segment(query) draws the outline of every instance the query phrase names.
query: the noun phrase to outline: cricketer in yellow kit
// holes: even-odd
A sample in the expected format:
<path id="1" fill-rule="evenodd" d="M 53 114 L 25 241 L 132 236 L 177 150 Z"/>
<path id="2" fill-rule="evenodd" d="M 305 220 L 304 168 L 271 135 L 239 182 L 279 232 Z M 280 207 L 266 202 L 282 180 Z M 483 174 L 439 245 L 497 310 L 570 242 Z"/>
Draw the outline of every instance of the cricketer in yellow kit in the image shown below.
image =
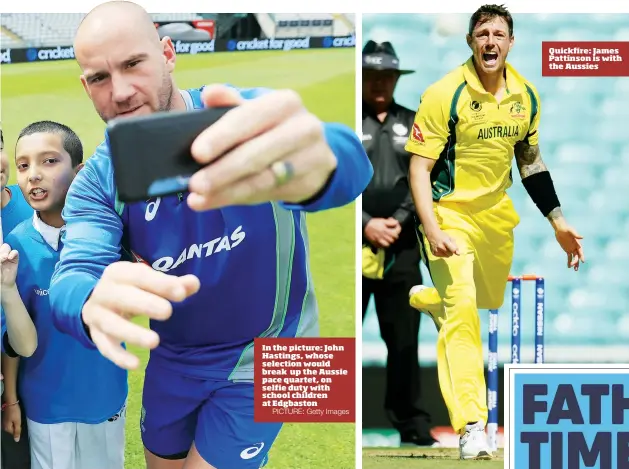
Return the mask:
<path id="1" fill-rule="evenodd" d="M 514 228 L 519 224 L 519 217 L 506 191 L 512 184 L 511 168 L 514 153 L 523 184 L 529 195 L 553 226 L 557 240 L 568 256 L 568 266 L 577 270 L 580 262 L 584 261 L 580 235 L 566 223 L 549 173 L 540 155 L 538 144 L 541 109 L 540 98 L 534 86 L 505 61 L 513 42 L 513 19 L 505 8 L 494 5 L 484 5 L 472 16 L 467 41 L 473 53 L 469 60 L 429 87 L 423 95 L 406 148 L 413 155 L 410 168 L 411 190 L 421 224 L 418 231 L 423 259 L 429 269 L 435 288 L 416 286 L 409 292 L 412 306 L 432 316 L 439 331 L 437 347 L 439 382 L 454 430 L 460 434 L 460 455 L 462 459 L 492 459 L 486 436 L 487 406 L 482 343 L 478 309 L 499 309 L 503 302 L 514 251 Z"/>

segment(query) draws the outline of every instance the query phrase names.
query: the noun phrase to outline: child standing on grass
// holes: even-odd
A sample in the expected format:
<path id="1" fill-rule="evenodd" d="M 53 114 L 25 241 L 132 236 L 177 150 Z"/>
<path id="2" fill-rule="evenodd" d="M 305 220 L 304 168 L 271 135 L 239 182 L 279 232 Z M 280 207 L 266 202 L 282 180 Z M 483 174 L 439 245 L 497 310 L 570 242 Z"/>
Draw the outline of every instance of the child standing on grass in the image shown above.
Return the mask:
<path id="1" fill-rule="evenodd" d="M 21 359 L 18 376 L 18 381 L 27 419 L 30 438 L 32 469 L 124 469 L 124 442 L 125 404 L 127 396 L 127 373 L 94 350 L 87 350 L 75 339 L 58 331 L 53 323 L 48 296 L 50 280 L 61 255 L 64 222 L 61 215 L 68 190 L 77 172 L 82 168 L 83 150 L 80 140 L 70 128 L 56 122 L 44 121 L 28 125 L 19 135 L 15 154 L 18 184 L 25 198 L 34 211 L 33 217 L 19 224 L 6 239 L 7 244 L 20 254 L 15 282 L 24 305 L 33 319 L 39 338 L 39 345 L 33 356 Z M 9 355 L 17 355 L 9 343 L 5 351 Z"/>

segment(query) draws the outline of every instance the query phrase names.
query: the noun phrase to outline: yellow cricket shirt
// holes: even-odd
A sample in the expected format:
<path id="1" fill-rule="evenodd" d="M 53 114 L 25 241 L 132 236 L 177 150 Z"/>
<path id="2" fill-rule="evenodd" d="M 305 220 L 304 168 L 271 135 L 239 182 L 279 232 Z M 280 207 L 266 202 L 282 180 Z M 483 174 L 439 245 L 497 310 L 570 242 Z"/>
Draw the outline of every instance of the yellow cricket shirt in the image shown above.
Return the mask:
<path id="1" fill-rule="evenodd" d="M 527 139 L 530 145 L 538 144 L 538 129 L 540 117 L 540 98 L 534 86 L 520 75 L 510 64 L 506 63 L 506 91 L 501 102 L 483 88 L 471 59 L 429 87 L 423 95 L 405 149 L 410 153 L 437 160 L 431 174 L 434 200 L 466 202 L 490 195 L 496 196 L 512 185 L 511 172 L 515 143 Z"/>

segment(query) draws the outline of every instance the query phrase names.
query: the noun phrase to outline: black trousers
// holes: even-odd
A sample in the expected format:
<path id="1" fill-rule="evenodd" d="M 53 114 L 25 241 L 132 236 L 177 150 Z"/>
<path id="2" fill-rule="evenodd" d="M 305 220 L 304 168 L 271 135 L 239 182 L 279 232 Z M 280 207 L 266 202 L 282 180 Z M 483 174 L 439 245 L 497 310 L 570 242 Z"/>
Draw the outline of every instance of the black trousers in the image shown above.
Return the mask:
<path id="1" fill-rule="evenodd" d="M 373 295 L 382 339 L 386 344 L 388 353 L 386 367 L 386 387 L 384 409 L 391 423 L 400 433 L 416 431 L 421 437 L 429 437 L 432 426 L 430 415 L 425 409 L 421 399 L 420 376 L 420 367 L 418 357 L 419 328 L 421 313 L 409 306 L 408 293 L 412 286 L 421 284 L 422 280 L 419 268 L 420 256 L 417 245 L 397 252 L 394 263 L 381 280 L 374 280 L 363 277 L 362 311 L 364 319 L 370 297 Z"/>
<path id="2" fill-rule="evenodd" d="M 2 430 L 1 443 L 1 451 L 2 469 L 31 469 L 29 437 L 27 427 L 27 423 L 24 409 L 20 401 L 22 421 L 20 440 L 17 444 L 13 439 L 13 435 Z"/>

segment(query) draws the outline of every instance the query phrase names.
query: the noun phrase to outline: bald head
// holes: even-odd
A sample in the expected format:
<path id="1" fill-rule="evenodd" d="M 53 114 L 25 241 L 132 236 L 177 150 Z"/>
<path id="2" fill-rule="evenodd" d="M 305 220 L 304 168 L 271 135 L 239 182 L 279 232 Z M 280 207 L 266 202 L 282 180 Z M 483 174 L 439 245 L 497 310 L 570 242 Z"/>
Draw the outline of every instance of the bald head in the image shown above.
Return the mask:
<path id="1" fill-rule="evenodd" d="M 175 86 L 171 74 L 174 69 L 175 53 L 171 39 L 166 37 L 160 40 L 152 18 L 140 5 L 127 1 L 109 1 L 98 6 L 85 16 L 76 33 L 74 44 L 75 57 L 83 72 L 81 80 L 97 111 L 103 120 L 107 121 L 115 117 L 143 114 L 170 109 Z"/>
<path id="2" fill-rule="evenodd" d="M 97 6 L 84 17 L 76 32 L 74 43 L 75 53 L 80 64 L 80 57 L 82 50 L 91 45 L 101 43 L 112 37 L 125 38 L 146 41 L 161 49 L 160 39 L 151 16 L 140 6 L 130 1 L 110 1 Z"/>
<path id="3" fill-rule="evenodd" d="M 137 15 L 135 19 L 142 18 L 151 22 L 153 21 L 144 8 L 137 4 L 130 1 L 122 0 L 111 0 L 113 1 L 108 1 L 96 6 L 86 15 L 82 21 L 82 23 L 91 18 L 100 15 L 105 15 L 112 12 L 115 15 L 121 14 L 132 15 Z"/>

